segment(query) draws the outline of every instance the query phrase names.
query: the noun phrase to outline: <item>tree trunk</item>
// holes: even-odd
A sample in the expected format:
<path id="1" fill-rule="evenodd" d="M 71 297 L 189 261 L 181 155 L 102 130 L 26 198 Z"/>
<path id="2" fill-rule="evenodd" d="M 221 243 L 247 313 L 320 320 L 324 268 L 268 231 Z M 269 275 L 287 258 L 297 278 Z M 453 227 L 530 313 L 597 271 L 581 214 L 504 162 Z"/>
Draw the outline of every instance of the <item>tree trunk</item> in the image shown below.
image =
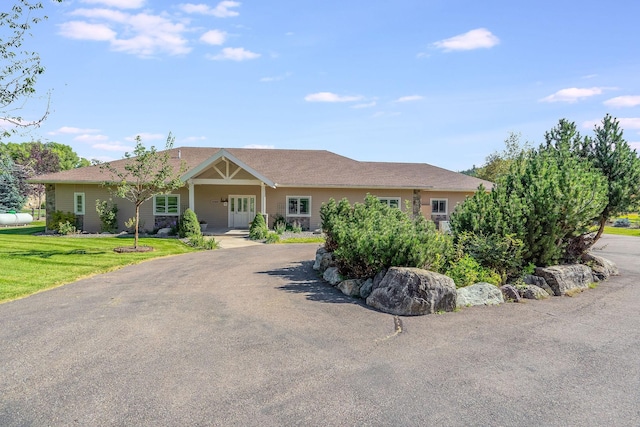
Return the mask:
<path id="1" fill-rule="evenodd" d="M 136 209 L 135 218 L 135 222 L 134 241 L 134 248 L 138 248 L 139 228 L 139 211 L 140 205 L 136 204 L 135 209 Z"/>
<path id="2" fill-rule="evenodd" d="M 603 233 L 607 219 L 605 216 L 601 216 L 599 223 L 599 228 L 595 237 L 593 241 L 593 245 L 600 238 Z"/>

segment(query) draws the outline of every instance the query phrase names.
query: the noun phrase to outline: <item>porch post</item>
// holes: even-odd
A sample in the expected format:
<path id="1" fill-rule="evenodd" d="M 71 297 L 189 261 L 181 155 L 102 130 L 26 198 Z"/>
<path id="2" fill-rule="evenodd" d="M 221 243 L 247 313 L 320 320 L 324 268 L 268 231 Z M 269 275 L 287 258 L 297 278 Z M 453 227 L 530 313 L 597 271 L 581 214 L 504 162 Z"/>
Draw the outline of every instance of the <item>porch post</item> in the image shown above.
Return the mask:
<path id="1" fill-rule="evenodd" d="M 193 180 L 189 180 L 188 182 L 189 200 L 189 208 L 193 211 L 195 211 L 195 202 L 194 185 Z"/>
<path id="2" fill-rule="evenodd" d="M 261 214 L 266 214 L 266 200 L 265 183 L 263 182 L 261 182 Z"/>

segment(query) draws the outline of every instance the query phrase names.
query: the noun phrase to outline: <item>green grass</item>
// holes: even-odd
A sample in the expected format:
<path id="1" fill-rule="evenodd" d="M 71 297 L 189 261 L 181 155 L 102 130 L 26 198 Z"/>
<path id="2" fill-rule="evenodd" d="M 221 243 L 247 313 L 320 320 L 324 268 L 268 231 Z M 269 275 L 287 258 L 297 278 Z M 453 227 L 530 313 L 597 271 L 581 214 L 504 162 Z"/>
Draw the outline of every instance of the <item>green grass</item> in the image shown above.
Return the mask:
<path id="1" fill-rule="evenodd" d="M 32 223 L 26 226 L 12 227 L 0 227 L 0 235 L 6 235 L 4 234 L 15 235 L 31 235 L 35 233 L 40 233 L 45 231 L 45 221 L 33 221 Z"/>
<path id="2" fill-rule="evenodd" d="M 604 234 L 621 235 L 632 236 L 636 236 L 640 237 L 640 229 L 636 229 L 620 227 L 605 226 L 604 233 Z"/>
<path id="3" fill-rule="evenodd" d="M 288 244 L 289 243 L 324 243 L 325 241 L 324 237 L 293 237 L 295 238 L 290 238 L 282 240 L 278 243 Z"/>
<path id="4" fill-rule="evenodd" d="M 195 250 L 176 239 L 140 238 L 140 245 L 153 247 L 155 251 L 143 253 L 114 253 L 113 248 L 133 245 L 133 238 L 87 238 L 36 236 L 25 235 L 28 228 L 38 230 L 38 226 L 0 229 L 0 302 L 21 298 L 39 291 L 70 283 L 79 279 L 114 270 L 124 266 L 138 263 L 153 258 L 192 252 Z"/>

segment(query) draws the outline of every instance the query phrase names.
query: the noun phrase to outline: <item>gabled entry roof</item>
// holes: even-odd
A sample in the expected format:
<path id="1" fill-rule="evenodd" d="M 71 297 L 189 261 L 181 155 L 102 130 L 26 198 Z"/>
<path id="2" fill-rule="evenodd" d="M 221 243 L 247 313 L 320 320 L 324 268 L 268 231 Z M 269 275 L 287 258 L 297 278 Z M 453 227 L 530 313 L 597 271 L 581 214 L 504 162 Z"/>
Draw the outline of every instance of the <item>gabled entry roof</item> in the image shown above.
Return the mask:
<path id="1" fill-rule="evenodd" d="M 221 158 L 225 158 L 236 164 L 259 180 L 272 187 L 360 188 L 415 189 L 450 191 L 475 191 L 481 183 L 488 189 L 494 185 L 489 182 L 424 163 L 361 162 L 324 150 L 255 149 L 200 147 L 182 147 L 169 150 L 171 163 L 177 171 L 183 162 L 188 170 L 182 177 L 185 182 L 211 167 Z M 101 172 L 99 166 L 87 167 L 39 176 L 30 181 L 42 183 L 103 183 L 109 176 Z M 116 168 L 123 168 L 128 159 L 121 159 L 109 163 Z"/>

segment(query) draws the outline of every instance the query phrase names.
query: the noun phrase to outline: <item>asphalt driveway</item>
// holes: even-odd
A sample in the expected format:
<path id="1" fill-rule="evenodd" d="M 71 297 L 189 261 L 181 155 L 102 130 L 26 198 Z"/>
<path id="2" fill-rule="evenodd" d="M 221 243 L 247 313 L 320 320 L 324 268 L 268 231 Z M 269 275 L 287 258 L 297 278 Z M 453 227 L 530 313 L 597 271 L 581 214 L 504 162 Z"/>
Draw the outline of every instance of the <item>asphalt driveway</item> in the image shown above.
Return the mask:
<path id="1" fill-rule="evenodd" d="M 397 334 L 399 323 L 394 317 L 369 309 L 318 280 L 311 267 L 316 245 L 260 245 L 158 259 L 0 305 L 0 426 L 22 426 L 301 425 L 413 425 L 640 426 L 640 238 L 605 236 L 598 252 L 618 263 L 623 275 L 576 296 L 493 307 L 466 308 L 459 312 L 401 319 L 402 332 Z"/>

